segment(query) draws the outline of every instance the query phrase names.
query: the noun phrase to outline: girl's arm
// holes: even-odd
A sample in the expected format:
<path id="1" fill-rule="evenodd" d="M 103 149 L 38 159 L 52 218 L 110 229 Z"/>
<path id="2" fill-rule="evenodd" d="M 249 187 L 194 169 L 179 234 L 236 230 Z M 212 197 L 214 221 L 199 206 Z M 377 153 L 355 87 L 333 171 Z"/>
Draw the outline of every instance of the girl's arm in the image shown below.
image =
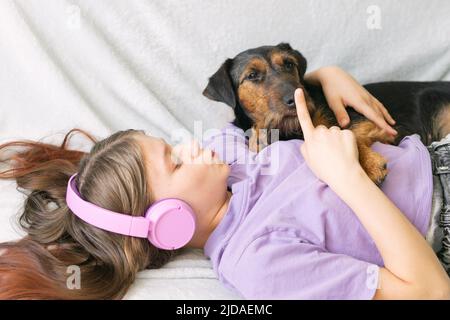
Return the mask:
<path id="1" fill-rule="evenodd" d="M 432 249 L 418 231 L 403 214 L 368 177 L 361 167 L 356 167 L 345 181 L 333 184 L 332 188 L 338 195 L 354 212 L 373 239 L 385 263 L 385 268 L 380 268 L 379 283 L 379 288 L 376 292 L 374 299 L 403 299 L 407 298 L 414 299 L 450 299 L 450 280 L 438 260 Z"/>
<path id="2" fill-rule="evenodd" d="M 450 280 L 431 248 L 413 225 L 407 220 L 403 214 L 368 177 L 360 165 L 358 159 L 358 151 L 354 134 L 349 130 L 342 130 L 335 126 L 328 129 L 323 126 L 314 127 L 307 109 L 302 90 L 296 89 L 295 96 L 298 116 L 301 125 L 305 140 L 301 147 L 301 151 L 308 165 L 317 177 L 329 185 L 355 213 L 374 241 L 384 261 L 385 267 L 380 269 L 379 278 L 379 288 L 376 292 L 374 299 L 420 299 L 424 298 L 433 299 L 450 299 Z"/>
<path id="3" fill-rule="evenodd" d="M 385 107 L 350 75 L 340 68 L 336 66 L 331 66 L 318 69 L 305 75 L 305 81 L 311 84 L 321 86 L 329 106 L 334 113 L 341 127 L 345 127 L 351 122 L 345 107 L 350 106 L 390 134 L 395 136 L 398 132 L 389 125 L 394 125 L 395 121 L 391 116 Z"/>

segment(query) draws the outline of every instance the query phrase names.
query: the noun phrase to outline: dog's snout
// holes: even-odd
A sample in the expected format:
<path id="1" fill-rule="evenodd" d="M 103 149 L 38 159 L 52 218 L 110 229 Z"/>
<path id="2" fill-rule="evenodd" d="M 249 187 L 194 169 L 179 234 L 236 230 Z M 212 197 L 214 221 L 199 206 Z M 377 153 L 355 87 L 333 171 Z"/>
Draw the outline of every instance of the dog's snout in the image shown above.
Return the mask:
<path id="1" fill-rule="evenodd" d="M 294 97 L 293 95 L 289 95 L 284 97 L 284 102 L 287 107 L 291 108 L 295 107 L 295 102 Z"/>

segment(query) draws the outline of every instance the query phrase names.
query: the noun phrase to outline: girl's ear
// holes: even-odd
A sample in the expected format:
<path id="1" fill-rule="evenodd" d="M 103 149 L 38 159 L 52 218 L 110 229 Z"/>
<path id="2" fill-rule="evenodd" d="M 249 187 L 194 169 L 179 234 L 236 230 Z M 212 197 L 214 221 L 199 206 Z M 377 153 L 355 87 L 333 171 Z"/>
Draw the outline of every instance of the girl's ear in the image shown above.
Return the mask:
<path id="1" fill-rule="evenodd" d="M 211 100 L 225 103 L 234 109 L 236 106 L 236 97 L 229 72 L 232 63 L 232 59 L 227 59 L 221 66 L 209 79 L 207 87 L 203 90 L 203 95 Z"/>

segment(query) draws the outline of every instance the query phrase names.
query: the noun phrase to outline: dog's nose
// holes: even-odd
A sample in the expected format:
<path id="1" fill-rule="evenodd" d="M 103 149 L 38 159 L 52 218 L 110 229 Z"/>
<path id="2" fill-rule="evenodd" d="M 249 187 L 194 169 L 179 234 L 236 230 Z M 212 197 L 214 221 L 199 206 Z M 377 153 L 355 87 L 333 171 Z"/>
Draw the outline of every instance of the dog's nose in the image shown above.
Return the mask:
<path id="1" fill-rule="evenodd" d="M 295 103 L 294 96 L 288 96 L 284 98 L 284 102 L 286 106 L 290 108 L 295 107 Z"/>

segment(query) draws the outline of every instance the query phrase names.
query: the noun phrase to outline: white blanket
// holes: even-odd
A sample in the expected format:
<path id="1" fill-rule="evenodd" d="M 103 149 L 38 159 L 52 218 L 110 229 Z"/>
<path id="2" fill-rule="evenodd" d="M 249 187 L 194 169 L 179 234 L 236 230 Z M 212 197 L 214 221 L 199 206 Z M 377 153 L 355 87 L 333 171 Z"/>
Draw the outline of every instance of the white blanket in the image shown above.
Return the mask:
<path id="1" fill-rule="evenodd" d="M 410 0 L 406 1 L 316 0 L 261 1 L 257 0 L 224 1 L 176 0 L 46 0 L 1 0 L 0 6 L 0 143 L 15 139 L 43 139 L 57 144 L 67 131 L 74 127 L 85 129 L 99 137 L 104 137 L 115 131 L 130 128 L 144 129 L 171 142 L 174 130 L 183 129 L 193 133 L 195 121 L 202 121 L 202 130 L 222 126 L 233 118 L 232 110 L 224 105 L 207 100 L 201 93 L 209 77 L 225 59 L 251 47 L 287 41 L 307 57 L 310 71 L 324 65 L 337 64 L 350 72 L 361 82 L 388 80 L 450 80 L 450 2 L 437 0 Z M 126 298 L 175 299 L 238 297 L 222 287 L 214 275 L 207 259 L 197 252 L 180 258 L 159 271 L 144 271 Z M 13 225 L 24 197 L 16 191 L 13 183 L 0 181 L 0 241 L 15 239 L 20 235 Z M 87 141 L 75 139 L 71 147 L 88 150 Z"/>

